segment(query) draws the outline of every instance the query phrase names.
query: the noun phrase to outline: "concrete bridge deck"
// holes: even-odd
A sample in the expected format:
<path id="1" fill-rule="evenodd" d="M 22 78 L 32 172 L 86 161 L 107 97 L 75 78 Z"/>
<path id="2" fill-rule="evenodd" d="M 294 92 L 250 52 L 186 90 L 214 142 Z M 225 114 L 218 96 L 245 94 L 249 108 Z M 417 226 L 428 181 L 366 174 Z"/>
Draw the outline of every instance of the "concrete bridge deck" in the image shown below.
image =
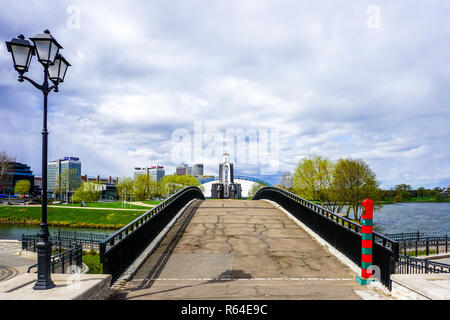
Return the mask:
<path id="1" fill-rule="evenodd" d="M 156 250 L 146 261 L 131 280 L 124 284 L 116 292 L 115 299 L 356 299 L 373 294 L 368 286 L 360 286 L 355 280 L 356 274 L 322 246 L 286 215 L 267 201 L 207 200 L 201 203 L 198 209 L 187 210 L 174 226 Z"/>

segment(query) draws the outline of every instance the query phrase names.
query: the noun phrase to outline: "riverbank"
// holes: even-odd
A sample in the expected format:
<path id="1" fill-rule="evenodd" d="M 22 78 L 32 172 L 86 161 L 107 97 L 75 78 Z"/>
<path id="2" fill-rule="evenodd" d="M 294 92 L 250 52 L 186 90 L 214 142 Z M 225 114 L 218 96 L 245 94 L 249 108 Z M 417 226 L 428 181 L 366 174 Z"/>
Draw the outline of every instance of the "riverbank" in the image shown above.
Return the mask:
<path id="1" fill-rule="evenodd" d="M 149 209 L 139 210 L 119 210 L 109 209 L 99 210 L 94 208 L 81 210 L 77 208 L 48 207 L 47 217 L 49 226 L 64 227 L 90 228 L 111 229 L 119 229 L 143 214 Z M 7 224 L 16 224 L 39 225 L 41 222 L 41 206 L 9 206 L 7 207 L 0 207 L 0 223 Z"/>

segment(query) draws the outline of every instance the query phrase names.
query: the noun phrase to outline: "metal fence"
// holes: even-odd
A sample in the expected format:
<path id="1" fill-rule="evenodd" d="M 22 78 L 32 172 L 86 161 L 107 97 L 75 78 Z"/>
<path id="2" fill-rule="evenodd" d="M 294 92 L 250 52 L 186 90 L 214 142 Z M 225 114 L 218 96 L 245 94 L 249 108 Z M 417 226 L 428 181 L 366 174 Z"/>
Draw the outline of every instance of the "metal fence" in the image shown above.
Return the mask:
<path id="1" fill-rule="evenodd" d="M 395 273 L 402 274 L 417 274 L 440 273 L 450 273 L 450 265 L 433 261 L 430 261 L 426 259 L 420 259 L 402 255 L 400 255 L 398 261 Z"/>
<path id="2" fill-rule="evenodd" d="M 52 255 L 50 260 L 52 273 L 63 273 L 70 272 L 69 267 L 77 266 L 78 268 L 82 268 L 82 247 L 79 243 L 60 241 L 56 240 L 52 240 L 52 252 L 59 252 L 56 254 Z M 39 237 L 36 235 L 22 235 L 22 249 L 33 252 L 37 252 L 36 244 L 39 242 Z M 28 268 L 27 272 L 30 273 L 32 268 L 37 268 L 37 263 Z"/>
<path id="3" fill-rule="evenodd" d="M 418 230 L 417 232 L 411 233 L 402 233 L 388 234 L 384 234 L 388 237 L 396 241 L 409 241 L 418 240 L 425 235 L 423 234 L 425 233 L 420 233 Z"/>
<path id="4" fill-rule="evenodd" d="M 107 238 L 100 243 L 100 260 L 103 265 L 103 273 L 107 273 L 112 275 L 112 281 L 114 281 L 130 266 L 141 253 L 157 236 L 186 204 L 195 199 L 205 199 L 201 190 L 197 187 L 190 186 L 179 191 L 171 197 L 154 207 Z"/>
<path id="5" fill-rule="evenodd" d="M 432 253 L 438 254 L 441 253 L 448 253 L 450 242 L 448 235 L 442 236 L 427 236 L 423 233 L 418 232 L 416 233 L 403 233 L 393 234 L 389 235 L 394 239 L 398 239 L 399 243 L 400 252 L 403 252 L 404 255 L 408 255 L 408 252 L 412 253 L 416 256 L 418 256 L 420 251 L 424 251 L 425 255 L 429 255 Z"/>
<path id="6" fill-rule="evenodd" d="M 299 197 L 296 195 L 281 189 L 271 187 L 267 187 L 259 190 L 253 199 L 256 200 L 265 199 L 273 201 L 280 205 L 331 245 L 337 249 L 358 266 L 361 266 L 361 244 L 362 240 L 361 235 L 362 226 L 352 221 Z M 373 265 L 377 265 L 380 269 L 380 282 L 391 290 L 391 284 L 390 275 L 394 273 L 395 269 L 395 263 L 399 255 L 399 243 L 391 238 L 373 231 Z"/>

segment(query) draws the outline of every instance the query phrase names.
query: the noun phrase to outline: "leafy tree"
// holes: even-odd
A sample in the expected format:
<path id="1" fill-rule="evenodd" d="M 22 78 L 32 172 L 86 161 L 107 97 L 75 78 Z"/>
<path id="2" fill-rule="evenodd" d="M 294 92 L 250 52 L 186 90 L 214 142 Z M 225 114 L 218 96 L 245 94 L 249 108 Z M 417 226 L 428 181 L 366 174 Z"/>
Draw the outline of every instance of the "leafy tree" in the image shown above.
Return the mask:
<path id="1" fill-rule="evenodd" d="M 166 175 L 161 181 L 159 185 L 159 194 L 166 196 L 169 196 L 184 188 L 188 186 L 196 186 L 201 188 L 199 189 L 203 189 L 203 186 L 201 186 L 199 180 L 194 177 L 190 175 Z"/>
<path id="2" fill-rule="evenodd" d="M 158 185 L 157 181 L 151 178 L 150 175 L 146 174 L 140 174 L 134 179 L 133 186 L 134 198 L 139 201 L 143 201 L 152 198 L 156 197 L 158 193 Z"/>
<path id="3" fill-rule="evenodd" d="M 322 206 L 326 207 L 331 210 L 335 211 L 340 204 L 338 190 L 335 189 L 333 183 L 334 168 L 335 164 L 330 160 L 317 155 L 313 155 L 301 160 L 296 169 L 293 176 L 293 188 L 294 192 L 304 198 L 311 200 L 319 200 Z"/>
<path id="4" fill-rule="evenodd" d="M 410 185 L 404 184 L 400 184 L 395 186 L 395 190 L 399 192 L 400 191 L 408 191 L 412 189 Z"/>
<path id="5" fill-rule="evenodd" d="M 412 196 L 411 195 L 408 191 L 404 190 L 402 190 L 397 194 L 400 195 L 402 199 L 408 199 Z"/>
<path id="6" fill-rule="evenodd" d="M 17 194 L 24 195 L 28 195 L 31 187 L 31 185 L 30 181 L 26 180 L 21 180 L 17 182 L 14 188 L 14 193 Z"/>
<path id="7" fill-rule="evenodd" d="M 446 195 L 441 193 L 437 193 L 435 197 L 435 200 L 438 202 L 445 202 L 447 200 L 447 196 Z"/>
<path id="8" fill-rule="evenodd" d="M 94 202 L 99 200 L 101 192 L 101 184 L 100 184 L 96 182 L 91 181 L 87 182 L 83 182 L 82 186 L 78 189 L 77 189 L 73 195 L 73 201 L 76 202 Z"/>
<path id="9" fill-rule="evenodd" d="M 396 195 L 393 199 L 394 204 L 395 203 L 399 203 L 403 201 L 403 199 L 400 195 Z"/>
<path id="10" fill-rule="evenodd" d="M 343 159 L 339 159 L 335 165 L 333 179 L 333 187 L 339 200 L 345 202 L 347 206 L 347 217 L 351 211 L 353 211 L 354 219 L 360 221 L 363 213 L 362 206 L 362 202 L 365 198 L 369 198 L 377 204 L 380 194 L 376 177 L 367 164 L 363 160 Z"/>
<path id="11" fill-rule="evenodd" d="M 417 190 L 418 197 L 420 197 L 420 198 L 425 196 L 426 194 L 426 189 L 423 187 L 419 187 Z"/>
<path id="12" fill-rule="evenodd" d="M 55 193 L 60 194 L 60 198 L 62 201 L 63 197 L 63 194 L 67 195 L 64 197 L 67 201 L 68 200 L 68 196 L 67 196 L 69 192 L 73 191 L 74 187 L 79 185 L 80 181 L 80 178 L 78 174 L 78 170 L 76 169 L 67 169 L 67 168 L 62 170 L 61 174 L 58 175 L 56 181 Z"/>
<path id="13" fill-rule="evenodd" d="M 119 199 L 122 199 L 122 194 L 124 197 L 126 193 L 127 196 L 127 199 L 129 199 L 129 195 L 131 191 L 132 193 L 134 181 L 133 180 L 131 177 L 122 177 L 122 179 L 121 177 L 116 185 L 116 192 L 119 197 Z"/>

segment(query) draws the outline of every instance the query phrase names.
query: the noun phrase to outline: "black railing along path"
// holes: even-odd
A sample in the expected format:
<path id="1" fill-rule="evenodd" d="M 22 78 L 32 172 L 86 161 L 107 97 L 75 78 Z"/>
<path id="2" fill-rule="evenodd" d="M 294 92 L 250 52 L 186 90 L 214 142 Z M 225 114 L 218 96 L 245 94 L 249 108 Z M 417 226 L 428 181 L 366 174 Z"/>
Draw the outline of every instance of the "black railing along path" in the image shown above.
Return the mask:
<path id="1" fill-rule="evenodd" d="M 82 267 L 82 245 L 79 243 L 62 241 L 52 239 L 52 251 L 59 251 L 59 253 L 51 256 L 50 261 L 50 268 L 52 273 L 59 273 L 74 272 L 74 269 L 70 270 L 69 271 L 69 267 L 76 266 L 81 269 Z M 22 240 L 22 249 L 28 251 L 37 252 L 36 243 L 39 242 L 39 237 L 36 235 L 22 235 L 21 242 Z M 37 268 L 37 263 L 28 268 L 27 272 L 30 273 L 32 268 Z"/>
<path id="2" fill-rule="evenodd" d="M 362 226 L 352 221 L 315 204 L 303 199 L 296 195 L 284 190 L 272 187 L 267 187 L 259 190 L 252 200 L 268 199 L 275 202 L 289 212 L 300 221 L 357 265 L 361 267 L 361 234 Z M 391 238 L 373 231 L 373 260 L 372 264 L 380 267 L 380 282 L 391 290 L 391 284 L 390 275 L 395 272 L 395 264 L 399 256 L 399 243 Z"/>
<path id="3" fill-rule="evenodd" d="M 418 274 L 441 273 L 450 273 L 450 265 L 434 261 L 430 261 L 426 259 L 422 259 L 414 258 L 408 256 L 400 255 L 396 269 L 396 273 L 401 274 Z"/>
<path id="4" fill-rule="evenodd" d="M 158 235 L 169 223 L 182 208 L 192 200 L 196 199 L 200 199 L 204 200 L 205 198 L 201 190 L 197 187 L 190 186 L 181 190 L 168 199 L 153 208 L 128 224 L 100 243 L 100 260 L 103 265 L 103 273 L 112 275 L 112 281 L 116 280 L 135 260 L 142 252 Z"/>

